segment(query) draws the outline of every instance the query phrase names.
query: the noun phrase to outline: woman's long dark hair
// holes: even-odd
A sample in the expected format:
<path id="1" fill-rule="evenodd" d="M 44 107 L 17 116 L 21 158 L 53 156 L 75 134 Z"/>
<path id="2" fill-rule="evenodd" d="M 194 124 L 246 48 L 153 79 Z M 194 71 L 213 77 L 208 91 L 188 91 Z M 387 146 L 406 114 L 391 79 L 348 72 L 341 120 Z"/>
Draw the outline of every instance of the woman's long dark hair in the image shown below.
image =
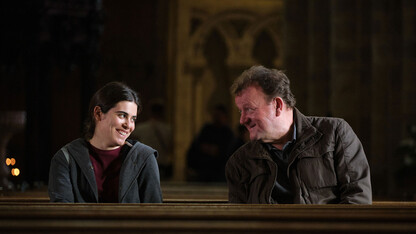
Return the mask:
<path id="1" fill-rule="evenodd" d="M 112 108 L 116 106 L 118 102 L 123 101 L 128 101 L 133 102 L 137 104 L 137 115 L 139 114 L 142 108 L 141 102 L 136 92 L 126 85 L 120 82 L 110 82 L 97 91 L 93 96 L 90 101 L 87 119 L 85 120 L 84 127 L 84 139 L 89 140 L 94 136 L 95 126 L 94 107 L 99 106 L 102 112 L 106 113 Z"/>

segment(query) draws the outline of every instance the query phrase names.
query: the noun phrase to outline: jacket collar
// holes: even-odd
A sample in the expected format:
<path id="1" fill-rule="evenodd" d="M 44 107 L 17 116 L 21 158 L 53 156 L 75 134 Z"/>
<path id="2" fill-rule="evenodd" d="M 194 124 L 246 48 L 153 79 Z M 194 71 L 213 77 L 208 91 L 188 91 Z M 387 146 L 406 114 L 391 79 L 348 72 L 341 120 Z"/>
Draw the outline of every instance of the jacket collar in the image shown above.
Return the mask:
<path id="1" fill-rule="evenodd" d="M 89 157 L 89 150 L 88 143 L 85 139 L 79 138 L 72 143 L 74 144 L 69 144 L 68 151 L 77 163 L 80 168 L 82 172 L 85 176 L 97 202 L 98 202 L 98 192 L 95 177 L 93 166 Z M 124 161 L 120 173 L 120 177 L 127 178 L 131 178 L 132 181 L 128 181 L 125 179 L 120 179 L 120 186 L 119 201 L 123 198 L 127 192 L 129 186 L 136 177 L 134 176 L 125 175 L 126 173 L 131 172 L 138 172 L 139 168 L 137 156 L 136 152 L 141 144 L 137 142 L 127 139 L 125 146 L 129 149 L 122 149 L 121 156 L 125 155 Z M 128 169 L 125 168 L 128 167 Z"/>
<path id="2" fill-rule="evenodd" d="M 153 157 L 158 158 L 158 152 L 152 148 L 137 141 L 129 140 L 125 146 L 126 148 L 123 154 L 126 155 L 123 161 L 123 164 L 120 171 L 120 180 L 119 189 L 120 187 L 119 196 L 119 201 L 123 202 L 127 195 L 131 186 L 137 179 L 146 164 L 146 162 L 149 157 Z"/>
<path id="3" fill-rule="evenodd" d="M 119 186 L 120 189 L 118 194 L 120 203 L 123 200 L 126 195 L 131 184 L 137 179 L 137 175 L 140 171 L 140 167 L 142 166 L 138 161 L 139 154 L 138 149 L 139 148 L 141 144 L 138 142 L 126 142 L 128 149 L 129 147 L 128 152 L 123 161 L 122 167 L 120 171 L 120 175 Z"/>
<path id="4" fill-rule="evenodd" d="M 294 108 L 294 122 L 297 126 L 296 130 L 296 134 L 298 137 L 297 144 L 301 143 L 301 144 L 309 139 L 316 134 L 319 133 L 317 129 L 313 126 L 312 125 L 308 118 L 304 115 L 296 108 Z"/>
<path id="5" fill-rule="evenodd" d="M 322 133 L 317 130 L 311 123 L 309 119 L 304 115 L 296 108 L 294 108 L 294 121 L 297 127 L 296 131 L 297 137 L 297 139 L 290 155 L 289 162 L 289 167 L 298 156 L 299 154 L 303 152 L 314 144 L 321 138 L 322 134 Z"/>
<path id="6" fill-rule="evenodd" d="M 296 140 L 289 158 L 289 164 L 291 164 L 300 153 L 314 144 L 322 135 L 311 123 L 308 118 L 304 115 L 296 108 L 294 108 L 293 111 L 294 124 L 296 125 Z M 272 160 L 270 156 L 268 151 L 264 148 L 261 141 L 257 140 L 250 143 L 251 147 L 255 152 L 248 155 L 253 158 L 263 159 L 267 159 Z"/>
<path id="7" fill-rule="evenodd" d="M 93 192 L 96 199 L 96 202 L 98 202 L 98 193 L 93 166 L 89 157 L 88 143 L 85 139 L 79 138 L 72 143 L 74 144 L 70 144 L 68 148 L 68 151 L 77 163 L 80 168 L 82 172 L 85 176 Z"/>

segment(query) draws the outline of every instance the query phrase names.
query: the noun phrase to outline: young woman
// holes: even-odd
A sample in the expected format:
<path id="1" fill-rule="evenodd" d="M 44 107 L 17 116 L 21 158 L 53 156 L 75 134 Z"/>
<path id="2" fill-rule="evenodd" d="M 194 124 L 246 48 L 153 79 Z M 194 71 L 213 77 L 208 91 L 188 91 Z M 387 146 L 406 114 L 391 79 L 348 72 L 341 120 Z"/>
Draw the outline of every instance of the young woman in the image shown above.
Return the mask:
<path id="1" fill-rule="evenodd" d="M 76 139 L 59 150 L 52 159 L 50 168 L 48 189 L 51 202 L 76 202 L 99 203 L 103 202 L 116 203 L 162 203 L 162 198 L 157 160 L 157 151 L 139 142 L 127 139 L 135 127 L 135 121 L 141 109 L 141 105 L 137 93 L 124 84 L 117 82 L 111 82 L 106 85 L 96 92 L 90 101 L 89 114 L 85 126 L 85 137 Z"/>

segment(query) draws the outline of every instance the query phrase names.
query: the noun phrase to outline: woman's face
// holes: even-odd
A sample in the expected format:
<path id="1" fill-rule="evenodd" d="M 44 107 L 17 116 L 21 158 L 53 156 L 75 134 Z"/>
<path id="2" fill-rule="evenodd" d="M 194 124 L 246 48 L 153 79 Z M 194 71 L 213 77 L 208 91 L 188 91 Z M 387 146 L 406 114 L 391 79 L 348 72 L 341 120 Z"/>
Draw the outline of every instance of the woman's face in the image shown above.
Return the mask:
<path id="1" fill-rule="evenodd" d="M 112 108 L 106 113 L 102 113 L 98 106 L 94 109 L 96 125 L 94 135 L 92 139 L 94 143 L 99 145 L 93 145 L 100 149 L 107 150 L 114 149 L 118 147 L 123 145 L 135 127 L 135 123 L 137 116 L 137 104 L 133 102 L 127 101 L 120 101 Z M 95 110 L 98 108 L 98 111 Z"/>

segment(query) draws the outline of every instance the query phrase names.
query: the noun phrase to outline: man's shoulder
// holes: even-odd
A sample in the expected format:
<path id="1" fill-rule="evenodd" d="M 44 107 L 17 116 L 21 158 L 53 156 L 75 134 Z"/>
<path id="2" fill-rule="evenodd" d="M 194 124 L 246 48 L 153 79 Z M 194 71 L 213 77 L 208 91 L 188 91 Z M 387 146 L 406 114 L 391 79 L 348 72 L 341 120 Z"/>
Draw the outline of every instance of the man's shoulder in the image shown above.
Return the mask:
<path id="1" fill-rule="evenodd" d="M 340 126 L 347 125 L 347 123 L 344 119 L 336 117 L 322 117 L 312 116 L 308 116 L 306 117 L 310 124 L 316 128 L 322 130 L 331 130 L 331 131 L 336 129 Z"/>
<path id="2" fill-rule="evenodd" d="M 330 117 L 312 116 L 306 116 L 307 119 L 313 124 L 323 124 L 332 125 L 336 125 L 340 123 L 345 121 L 344 119 L 336 117 Z"/>
<path id="3" fill-rule="evenodd" d="M 303 130 L 312 127 L 316 129 L 321 132 L 332 131 L 334 131 L 341 126 L 347 126 L 348 124 L 344 119 L 336 117 L 322 116 L 306 116 L 302 114 L 299 110 L 295 109 L 296 123 L 300 125 L 295 127 Z"/>
<path id="4" fill-rule="evenodd" d="M 347 121 L 342 118 L 330 117 L 307 117 L 308 120 L 309 118 L 309 123 L 319 132 L 328 137 L 341 136 L 351 136 L 351 134 L 355 134 L 354 131 Z"/>

